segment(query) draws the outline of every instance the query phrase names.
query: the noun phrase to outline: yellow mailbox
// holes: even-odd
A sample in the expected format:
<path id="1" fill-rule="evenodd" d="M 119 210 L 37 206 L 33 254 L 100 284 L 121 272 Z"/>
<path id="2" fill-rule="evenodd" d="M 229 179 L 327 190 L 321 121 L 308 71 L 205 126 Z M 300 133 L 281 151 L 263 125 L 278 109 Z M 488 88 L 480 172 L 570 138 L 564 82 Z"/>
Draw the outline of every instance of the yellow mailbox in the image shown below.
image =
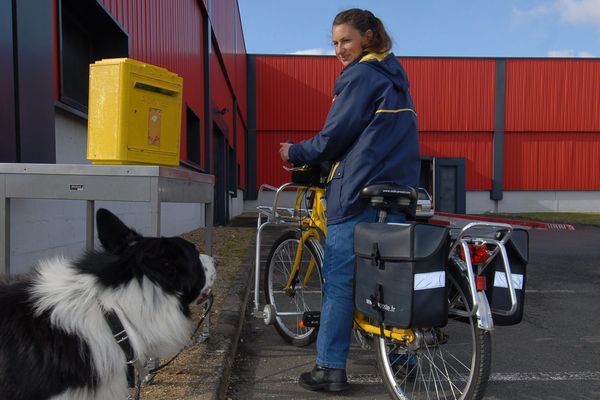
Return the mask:
<path id="1" fill-rule="evenodd" d="M 96 62 L 90 66 L 87 158 L 94 164 L 137 164 L 178 165 L 180 156 L 180 141 L 182 94 L 182 78 L 166 69 L 126 58 L 106 59 Z"/>

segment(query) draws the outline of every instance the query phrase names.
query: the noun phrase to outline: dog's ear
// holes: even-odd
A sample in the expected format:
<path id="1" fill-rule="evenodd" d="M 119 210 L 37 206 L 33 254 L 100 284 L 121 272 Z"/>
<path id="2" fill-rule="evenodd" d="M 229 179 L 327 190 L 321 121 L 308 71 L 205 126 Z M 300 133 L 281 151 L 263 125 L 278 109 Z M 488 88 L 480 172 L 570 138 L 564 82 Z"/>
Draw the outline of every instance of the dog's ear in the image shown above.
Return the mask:
<path id="1" fill-rule="evenodd" d="M 96 212 L 96 220 L 98 235 L 98 237 L 102 245 L 107 252 L 115 254 L 121 253 L 129 244 L 142 238 L 142 236 L 135 231 L 126 226 L 122 221 L 108 210 L 101 208 Z"/>

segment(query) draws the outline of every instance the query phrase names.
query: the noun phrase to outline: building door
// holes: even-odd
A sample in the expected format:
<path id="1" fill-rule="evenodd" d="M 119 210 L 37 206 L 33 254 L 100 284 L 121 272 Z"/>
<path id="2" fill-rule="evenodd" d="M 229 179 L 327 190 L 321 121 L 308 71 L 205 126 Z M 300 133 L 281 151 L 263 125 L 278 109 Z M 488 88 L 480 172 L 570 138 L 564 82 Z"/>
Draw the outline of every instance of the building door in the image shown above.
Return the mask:
<path id="1" fill-rule="evenodd" d="M 419 182 L 419 186 L 427 190 L 430 194 L 434 194 L 434 189 L 433 185 L 434 181 L 434 176 L 433 157 L 423 157 L 421 160 L 420 177 Z"/>
<path id="2" fill-rule="evenodd" d="M 216 124 L 213 124 L 214 144 L 214 164 L 215 186 L 214 211 L 214 225 L 226 225 L 229 220 L 229 204 L 227 182 L 227 160 L 228 156 L 227 149 L 228 146 L 227 141 L 223 133 Z"/>
<path id="3" fill-rule="evenodd" d="M 436 158 L 434 161 L 435 181 L 434 200 L 435 210 L 449 213 L 464 214 L 466 210 L 465 170 L 465 162 L 464 158 Z"/>

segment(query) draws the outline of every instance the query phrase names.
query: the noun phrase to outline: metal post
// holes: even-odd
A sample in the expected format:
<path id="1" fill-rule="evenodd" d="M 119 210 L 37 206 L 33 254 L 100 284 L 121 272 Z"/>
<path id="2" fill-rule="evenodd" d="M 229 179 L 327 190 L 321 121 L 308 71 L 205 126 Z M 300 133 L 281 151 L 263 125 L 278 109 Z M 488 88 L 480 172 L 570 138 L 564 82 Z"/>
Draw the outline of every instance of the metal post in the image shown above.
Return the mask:
<path id="1" fill-rule="evenodd" d="M 209 202 L 205 203 L 205 225 L 206 229 L 205 238 L 205 250 L 206 254 L 212 257 L 213 256 L 212 247 L 213 231 L 214 209 L 214 186 L 213 188 L 212 195 Z M 199 336 L 198 341 L 201 342 L 206 341 L 210 336 L 210 328 L 211 324 L 210 317 L 210 313 L 207 313 L 206 317 L 202 324 L 201 334 Z"/>
<path id="2" fill-rule="evenodd" d="M 156 237 L 160 237 L 161 211 L 161 207 L 158 183 L 158 178 L 152 178 L 150 181 L 151 190 L 150 203 L 150 218 L 151 234 Z M 145 377 L 142 379 L 143 383 L 150 383 L 154 378 L 155 374 L 149 372 L 160 366 L 160 358 L 153 355 L 150 355 L 147 360 L 144 369 L 146 373 Z"/>
<path id="3" fill-rule="evenodd" d="M 94 216 L 95 212 L 95 200 L 87 200 L 86 203 L 86 250 L 90 251 L 94 251 L 94 242 L 95 220 Z"/>
<path id="4" fill-rule="evenodd" d="M 504 143 L 506 95 L 506 60 L 499 57 L 496 61 L 496 82 L 494 128 L 492 146 L 492 154 L 493 158 L 492 165 L 492 189 L 490 193 L 490 199 L 495 201 L 495 211 L 497 211 L 499 201 L 503 199 L 504 183 L 504 172 L 505 160 Z"/>
<path id="5" fill-rule="evenodd" d="M 205 251 L 207 255 L 212 256 L 212 243 L 213 231 L 214 209 L 214 188 L 213 190 L 213 194 L 210 202 L 205 203 L 205 224 L 206 228 L 205 241 Z"/>
<path id="6" fill-rule="evenodd" d="M 0 193 L 0 219 L 3 223 L 3 225 L 0 229 L 0 272 L 7 276 L 10 274 L 10 199 L 5 197 L 4 193 Z M 2 188 L 2 192 L 4 192 L 4 185 Z"/>
<path id="7" fill-rule="evenodd" d="M 158 185 L 158 178 L 152 178 L 151 181 L 151 198 L 150 205 L 151 209 L 150 212 L 151 222 L 150 220 L 151 228 L 151 232 L 155 237 L 159 237 L 161 233 L 161 206 L 159 190 Z"/>

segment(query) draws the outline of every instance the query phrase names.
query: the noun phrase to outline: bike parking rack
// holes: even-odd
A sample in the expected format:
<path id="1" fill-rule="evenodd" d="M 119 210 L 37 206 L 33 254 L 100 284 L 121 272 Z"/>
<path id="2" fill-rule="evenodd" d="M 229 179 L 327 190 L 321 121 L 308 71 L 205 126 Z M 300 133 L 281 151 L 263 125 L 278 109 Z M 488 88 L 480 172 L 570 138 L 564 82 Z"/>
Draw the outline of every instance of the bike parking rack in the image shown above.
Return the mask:
<path id="1" fill-rule="evenodd" d="M 258 192 L 258 203 L 257 207 L 258 213 L 255 255 L 255 277 L 254 306 L 252 314 L 257 318 L 267 318 L 264 311 L 259 311 L 260 301 L 259 297 L 260 283 L 260 256 L 261 238 L 264 228 L 275 225 L 294 227 L 298 228 L 302 226 L 302 221 L 307 215 L 311 215 L 312 210 L 308 208 L 301 209 L 297 213 L 295 207 L 281 207 L 280 202 L 283 193 L 292 189 L 296 189 L 296 199 L 299 191 L 305 190 L 311 186 L 307 185 L 302 185 L 294 183 L 286 183 L 278 187 L 266 184 L 261 185 Z M 261 197 L 265 197 L 268 192 L 273 192 L 274 199 L 270 205 L 261 205 Z M 264 222 L 262 218 L 267 218 Z"/>

